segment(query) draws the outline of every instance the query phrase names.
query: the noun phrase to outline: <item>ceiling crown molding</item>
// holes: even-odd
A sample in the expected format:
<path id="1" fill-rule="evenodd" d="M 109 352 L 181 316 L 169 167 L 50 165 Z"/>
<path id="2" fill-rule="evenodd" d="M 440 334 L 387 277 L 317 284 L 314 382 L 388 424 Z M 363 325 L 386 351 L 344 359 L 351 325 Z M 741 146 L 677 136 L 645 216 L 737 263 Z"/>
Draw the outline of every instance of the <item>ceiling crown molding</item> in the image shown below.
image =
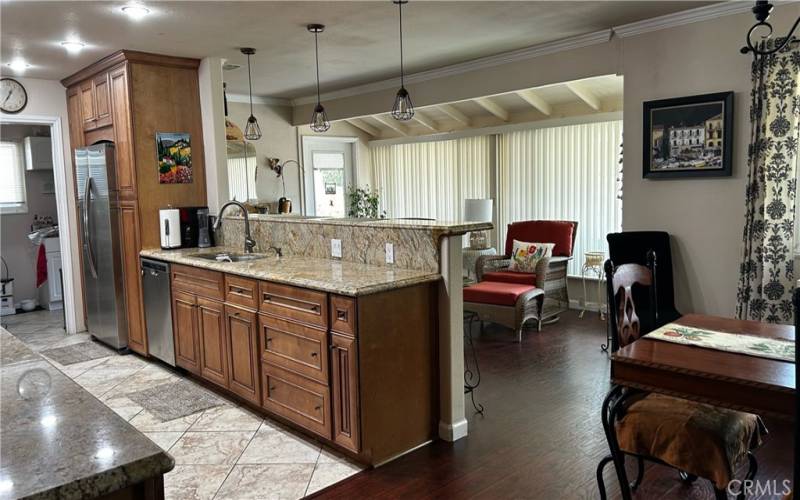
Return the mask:
<path id="1" fill-rule="evenodd" d="M 292 102 L 287 99 L 278 98 L 266 96 L 259 96 L 253 95 L 252 100 L 253 104 L 261 104 L 273 106 L 292 106 Z M 249 95 L 228 93 L 227 98 L 229 102 L 240 103 L 245 103 L 249 104 L 250 100 Z"/>
<path id="2" fill-rule="evenodd" d="M 650 32 L 718 18 L 719 17 L 750 12 L 754 2 L 726 1 L 723 2 L 678 12 L 619 26 L 613 28 L 613 32 L 621 38 L 625 38 Z"/>
<path id="3" fill-rule="evenodd" d="M 516 50 L 412 74 L 405 76 L 406 83 L 418 83 L 492 67 L 542 56 L 562 51 L 604 43 L 610 41 L 612 33 L 610 29 L 600 31 L 536 45 Z M 322 100 L 330 100 L 393 88 L 399 86 L 399 77 L 347 88 L 322 94 Z M 315 103 L 317 99 L 315 95 L 297 98 L 290 102 L 294 106 Z"/>

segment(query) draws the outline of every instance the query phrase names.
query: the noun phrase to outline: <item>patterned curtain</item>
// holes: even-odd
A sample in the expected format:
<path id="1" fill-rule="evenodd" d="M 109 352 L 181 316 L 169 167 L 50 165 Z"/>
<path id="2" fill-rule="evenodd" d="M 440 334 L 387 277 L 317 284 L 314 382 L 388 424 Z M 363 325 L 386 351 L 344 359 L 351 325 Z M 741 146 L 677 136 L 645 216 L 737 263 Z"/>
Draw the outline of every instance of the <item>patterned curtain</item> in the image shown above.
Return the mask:
<path id="1" fill-rule="evenodd" d="M 793 247 L 796 185 L 796 164 L 800 134 L 800 51 L 795 43 L 774 55 L 756 58 L 752 64 L 751 140 L 748 150 L 748 178 L 745 195 L 746 211 L 743 238 L 744 248 L 737 294 L 737 316 L 742 319 L 749 319 L 774 323 L 791 323 L 793 319 L 792 296 L 794 285 L 793 271 L 794 263 Z"/>

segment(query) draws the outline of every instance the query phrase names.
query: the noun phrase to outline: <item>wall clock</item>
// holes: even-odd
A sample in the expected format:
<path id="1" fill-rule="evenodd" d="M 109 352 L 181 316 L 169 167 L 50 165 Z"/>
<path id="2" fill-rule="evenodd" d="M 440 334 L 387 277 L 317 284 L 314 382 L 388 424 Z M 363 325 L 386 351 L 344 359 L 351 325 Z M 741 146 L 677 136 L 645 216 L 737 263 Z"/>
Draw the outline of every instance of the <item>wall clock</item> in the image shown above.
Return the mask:
<path id="1" fill-rule="evenodd" d="M 26 107 L 28 100 L 27 92 L 20 82 L 11 78 L 0 78 L 0 111 L 11 114 L 19 113 Z"/>

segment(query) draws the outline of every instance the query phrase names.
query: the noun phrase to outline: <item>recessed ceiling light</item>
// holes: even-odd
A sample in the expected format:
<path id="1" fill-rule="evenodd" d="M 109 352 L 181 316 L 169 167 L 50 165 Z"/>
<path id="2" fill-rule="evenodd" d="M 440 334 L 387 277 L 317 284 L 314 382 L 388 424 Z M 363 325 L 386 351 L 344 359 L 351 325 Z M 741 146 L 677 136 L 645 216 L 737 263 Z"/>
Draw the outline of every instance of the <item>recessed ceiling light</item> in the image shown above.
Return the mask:
<path id="1" fill-rule="evenodd" d="M 133 3 L 125 6 L 121 9 L 128 17 L 134 20 L 140 20 L 146 16 L 150 13 L 150 9 L 146 8 L 143 4 Z"/>
<path id="2" fill-rule="evenodd" d="M 76 41 L 63 41 L 59 44 L 69 53 L 75 54 L 79 53 L 85 46 L 84 42 Z"/>
<path id="3" fill-rule="evenodd" d="M 19 72 L 24 72 L 28 68 L 30 68 L 30 64 L 28 64 L 22 57 L 18 57 L 5 65 L 14 71 Z"/>

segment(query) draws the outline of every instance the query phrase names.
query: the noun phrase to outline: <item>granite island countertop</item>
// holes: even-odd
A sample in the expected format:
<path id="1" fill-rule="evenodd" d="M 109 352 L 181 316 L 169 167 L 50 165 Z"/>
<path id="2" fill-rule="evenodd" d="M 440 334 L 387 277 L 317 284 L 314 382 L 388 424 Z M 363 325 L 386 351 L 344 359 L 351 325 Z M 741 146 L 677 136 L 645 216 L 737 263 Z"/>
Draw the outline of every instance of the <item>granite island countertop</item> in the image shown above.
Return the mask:
<path id="1" fill-rule="evenodd" d="M 168 472 L 174 467 L 174 461 L 168 454 L 89 393 L 4 329 L 0 328 L 0 392 L 2 404 L 0 411 L 0 498 L 75 499 L 102 496 Z"/>
<path id="2" fill-rule="evenodd" d="M 223 252 L 242 253 L 242 248 L 218 247 L 209 248 L 184 248 L 171 250 L 155 249 L 144 249 L 139 253 L 143 257 L 223 272 L 257 279 L 270 281 L 355 297 L 418 284 L 439 281 L 441 274 L 426 271 L 337 260 L 295 256 L 277 257 L 273 254 L 268 254 L 264 258 L 241 262 L 220 262 L 199 258 L 193 255 Z"/>

